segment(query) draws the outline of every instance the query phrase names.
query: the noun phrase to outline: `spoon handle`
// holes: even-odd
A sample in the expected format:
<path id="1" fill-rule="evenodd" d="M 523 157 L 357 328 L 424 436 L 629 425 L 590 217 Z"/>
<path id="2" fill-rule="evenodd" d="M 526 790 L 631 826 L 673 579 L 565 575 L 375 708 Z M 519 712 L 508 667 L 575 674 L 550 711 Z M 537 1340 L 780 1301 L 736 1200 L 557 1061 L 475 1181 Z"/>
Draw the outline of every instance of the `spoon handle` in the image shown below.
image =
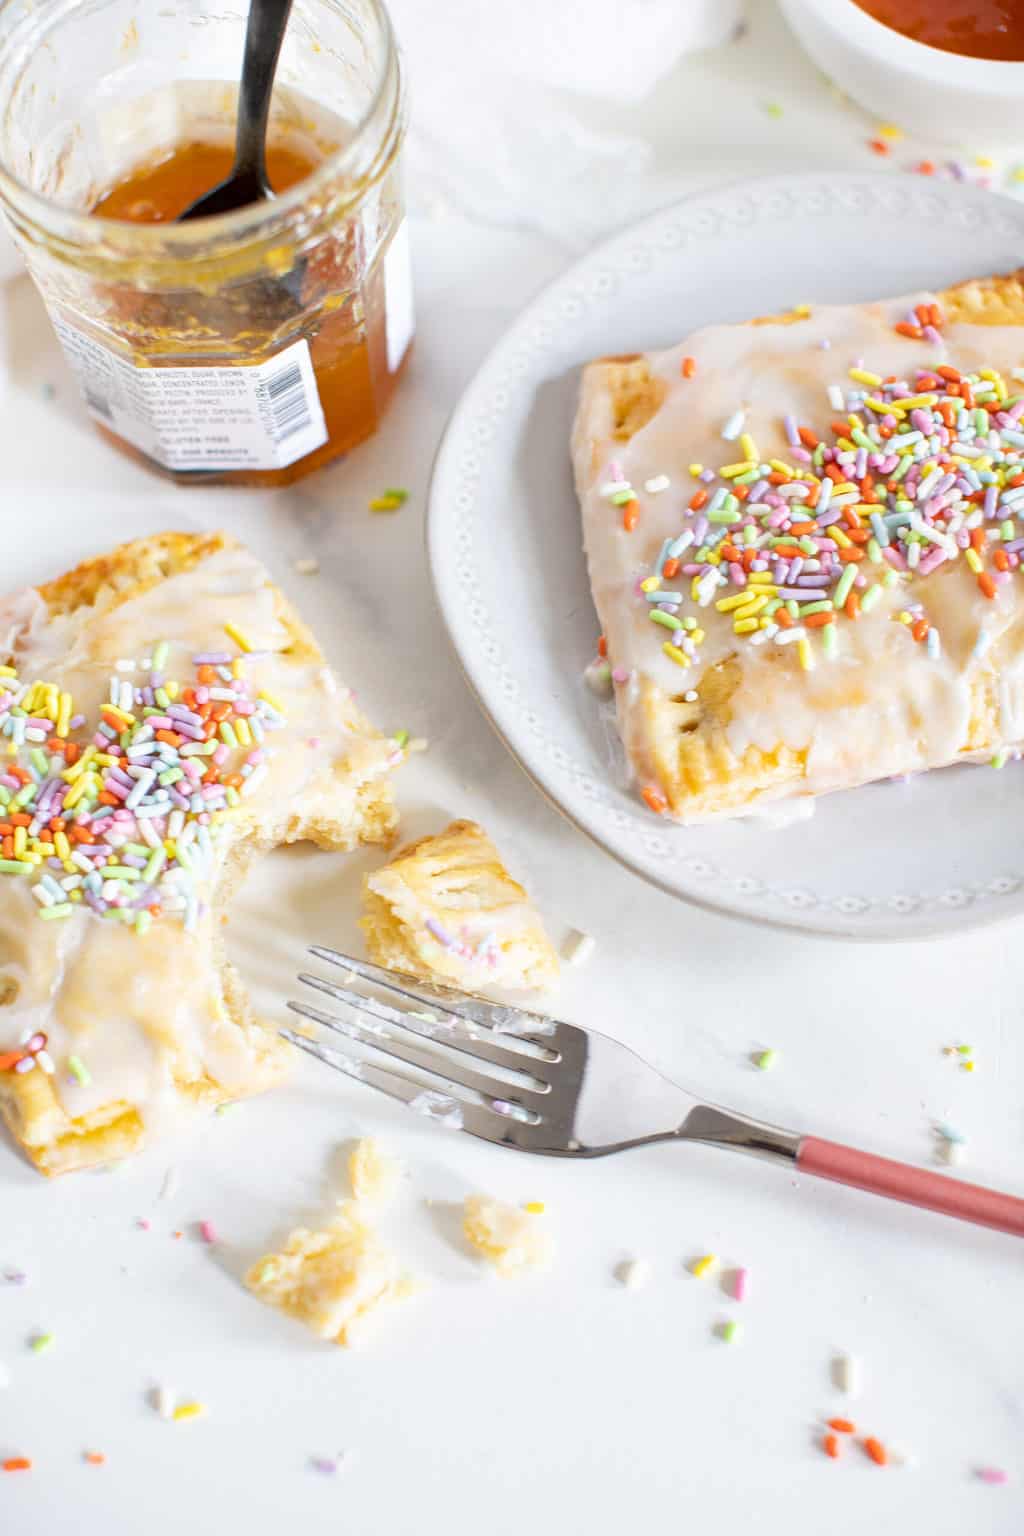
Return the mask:
<path id="1" fill-rule="evenodd" d="M 265 183 L 265 136 L 277 63 L 292 6 L 292 0 L 250 0 L 241 83 L 239 90 L 235 166 L 234 174 L 244 173 Z"/>

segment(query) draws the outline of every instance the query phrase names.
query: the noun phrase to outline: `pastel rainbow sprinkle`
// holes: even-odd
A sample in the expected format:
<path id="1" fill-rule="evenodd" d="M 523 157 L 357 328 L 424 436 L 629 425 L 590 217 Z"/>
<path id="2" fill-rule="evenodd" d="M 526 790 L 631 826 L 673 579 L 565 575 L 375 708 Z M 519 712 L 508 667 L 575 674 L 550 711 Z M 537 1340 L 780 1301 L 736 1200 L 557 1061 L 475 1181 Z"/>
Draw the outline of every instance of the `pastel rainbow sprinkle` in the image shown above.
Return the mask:
<path id="1" fill-rule="evenodd" d="M 799 665 L 807 671 L 842 654 L 841 631 L 877 605 L 887 587 L 907 591 L 894 617 L 933 663 L 942 657 L 942 637 L 927 612 L 927 589 L 919 580 L 954 561 L 968 568 L 985 599 L 992 602 L 1019 567 L 1024 543 L 1024 370 L 1014 370 L 1010 383 L 992 367 L 965 374 L 945 365 L 887 379 L 858 364 L 849 368 L 847 384 L 829 386 L 828 401 L 833 417 L 827 438 L 787 415 L 783 424 L 788 446 L 785 459 L 761 459 L 738 410 L 720 428 L 724 441 L 738 440 L 742 455 L 712 471 L 693 465 L 697 485 L 681 515 L 679 534 L 666 542 L 637 585 L 637 596 L 661 631 L 661 650 L 683 670 L 698 660 L 705 635 L 697 610 L 711 608 L 730 618 L 734 634 L 751 645 L 792 646 Z M 921 305 L 894 329 L 914 339 L 939 342 L 944 318 L 936 305 Z M 600 492 L 614 505 L 636 494 L 615 464 Z"/>
<path id="2" fill-rule="evenodd" d="M 122 922 L 144 935 L 155 918 L 169 915 L 193 931 L 201 914 L 204 887 L 215 866 L 218 834 L 267 773 L 265 735 L 285 723 L 279 705 L 262 695 L 252 696 L 243 658 L 226 649 L 193 655 L 194 679 L 185 684 L 163 676 L 169 647 L 161 641 L 143 662 L 119 661 L 110 679 L 107 701 L 90 729 L 69 695 L 51 681 L 21 681 L 14 666 L 0 666 L 0 874 L 27 879 L 42 921 L 64 920 L 84 905 L 102 919 Z M 241 651 L 250 650 L 246 638 L 228 625 L 225 630 Z"/>

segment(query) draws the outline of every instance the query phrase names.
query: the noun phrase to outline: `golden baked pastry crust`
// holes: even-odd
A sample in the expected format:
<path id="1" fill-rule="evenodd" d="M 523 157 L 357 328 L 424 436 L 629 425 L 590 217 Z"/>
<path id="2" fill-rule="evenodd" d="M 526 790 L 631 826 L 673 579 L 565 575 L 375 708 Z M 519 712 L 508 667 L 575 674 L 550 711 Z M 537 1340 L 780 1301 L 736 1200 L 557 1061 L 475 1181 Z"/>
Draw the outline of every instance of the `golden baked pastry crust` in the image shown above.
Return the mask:
<path id="1" fill-rule="evenodd" d="M 388 842 L 397 823 L 388 779 L 358 760 L 355 754 L 334 761 L 332 771 L 339 790 L 339 812 L 333 815 L 320 794 L 308 807 L 298 802 L 269 817 L 263 807 L 237 815 L 233 839 L 217 884 L 214 917 L 208 938 L 219 987 L 217 1029 L 238 1030 L 250 1061 L 245 1085 L 226 1088 L 211 1072 L 196 1068 L 194 1053 L 175 1050 L 173 1041 L 163 1043 L 170 1084 L 184 1103 L 210 1107 L 272 1085 L 288 1067 L 288 1048 L 255 1018 L 239 976 L 225 956 L 218 917 L 255 855 L 282 843 L 306 840 L 326 849 L 348 849 L 358 842 Z M 78 1115 L 66 1112 L 57 1078 L 37 1069 L 23 1073 L 0 1071 L 0 1111 L 18 1145 L 42 1173 L 54 1174 L 118 1160 L 138 1149 L 145 1136 L 144 1116 L 138 1104 L 117 1096 Z M 172 577 L 187 573 L 214 556 L 243 550 L 227 535 L 170 532 L 124 544 L 107 554 L 89 560 L 36 589 L 52 619 L 89 610 L 83 622 L 88 626 Z M 282 655 L 297 664 L 322 667 L 325 661 L 315 640 L 279 589 L 272 588 L 274 615 L 288 635 Z M 354 744 L 378 751 L 383 740 L 349 698 L 338 704 Z M 18 986 L 4 970 L 8 960 L 0 945 L 0 1040 L 4 1037 L 4 1010 L 17 1002 Z M 187 970 L 200 939 L 174 928 L 181 945 L 180 965 Z M 146 943 L 127 928 L 117 932 L 133 959 L 146 955 Z M 147 938 L 172 925 L 165 920 L 153 925 Z"/>
<path id="2" fill-rule="evenodd" d="M 292 1231 L 280 1250 L 266 1255 L 250 1268 L 244 1284 L 263 1301 L 301 1322 L 320 1337 L 347 1347 L 362 1330 L 368 1317 L 386 1304 L 409 1297 L 417 1288 L 372 1227 L 367 1213 L 392 1201 L 404 1177 L 404 1165 L 384 1151 L 374 1138 L 363 1138 L 352 1147 L 347 1164 L 353 1199 L 339 1201 L 335 1217 L 317 1230 L 299 1228 Z"/>
<path id="3" fill-rule="evenodd" d="M 320 1338 L 348 1348 L 362 1332 L 369 1317 L 380 1308 L 413 1295 L 416 1284 L 402 1272 L 399 1263 L 366 1220 L 362 1206 L 355 1200 L 342 1203 L 333 1222 L 319 1230 L 299 1228 L 291 1232 L 281 1249 L 264 1256 L 247 1273 L 244 1284 L 263 1301 L 305 1325 Z"/>
<path id="4" fill-rule="evenodd" d="M 698 821 L 748 810 L 761 800 L 815 792 L 807 787 L 809 747 L 798 744 L 750 742 L 738 751 L 735 744 L 736 702 L 741 673 L 737 650 L 679 674 L 678 691 L 669 691 L 641 668 L 632 681 L 628 723 L 619 698 L 620 729 L 638 787 L 653 786 L 669 815 L 681 821 Z M 577 490 L 584 505 L 608 467 L 649 428 L 654 430 L 668 390 L 658 366 L 662 353 L 599 358 L 583 369 L 571 447 Z M 1006 745 L 1000 730 L 999 681 L 1001 665 L 1019 652 L 1024 636 L 1021 624 L 1014 620 L 970 679 L 969 709 L 956 756 L 981 761 Z M 949 326 L 1024 327 L 1024 268 L 1013 273 L 964 281 L 937 295 Z M 815 313 L 805 306 L 798 311 L 752 320 L 745 327 L 805 326 Z M 603 629 L 613 628 L 610 604 L 596 587 L 591 550 L 592 586 Z M 765 647 L 762 656 L 781 669 L 791 660 Z M 848 697 L 835 696 L 837 709 L 858 701 L 855 682 Z M 739 457 L 734 444 L 720 443 L 721 458 Z M 836 377 L 844 379 L 849 357 L 836 363 Z M 870 773 L 847 780 L 850 786 L 878 776 Z M 824 405 L 816 413 L 822 426 L 829 416 Z M 923 761 L 913 768 L 940 765 Z"/>
<path id="5" fill-rule="evenodd" d="M 493 843 L 476 823 L 458 820 L 439 835 L 424 838 L 398 851 L 385 867 L 364 877 L 364 929 L 371 958 L 377 963 L 425 980 L 476 990 L 493 987 L 509 990 L 530 990 L 550 985 L 558 974 L 558 958 L 523 887 L 508 874 Z"/>
<path id="6" fill-rule="evenodd" d="M 463 1212 L 463 1232 L 467 1242 L 504 1277 L 550 1268 L 554 1250 L 553 1238 L 539 1212 L 509 1204 L 480 1193 L 465 1197 Z"/>

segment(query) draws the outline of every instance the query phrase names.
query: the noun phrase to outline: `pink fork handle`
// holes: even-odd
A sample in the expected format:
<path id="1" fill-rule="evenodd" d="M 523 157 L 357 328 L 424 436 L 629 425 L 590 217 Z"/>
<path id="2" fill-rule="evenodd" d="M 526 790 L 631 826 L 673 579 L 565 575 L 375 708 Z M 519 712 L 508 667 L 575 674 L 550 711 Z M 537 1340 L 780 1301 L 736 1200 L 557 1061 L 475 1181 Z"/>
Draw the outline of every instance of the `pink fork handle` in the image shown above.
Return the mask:
<path id="1" fill-rule="evenodd" d="M 798 1145 L 796 1165 L 803 1172 L 1024 1238 L 1024 1199 L 863 1152 L 847 1146 L 814 1137 L 803 1137 Z"/>

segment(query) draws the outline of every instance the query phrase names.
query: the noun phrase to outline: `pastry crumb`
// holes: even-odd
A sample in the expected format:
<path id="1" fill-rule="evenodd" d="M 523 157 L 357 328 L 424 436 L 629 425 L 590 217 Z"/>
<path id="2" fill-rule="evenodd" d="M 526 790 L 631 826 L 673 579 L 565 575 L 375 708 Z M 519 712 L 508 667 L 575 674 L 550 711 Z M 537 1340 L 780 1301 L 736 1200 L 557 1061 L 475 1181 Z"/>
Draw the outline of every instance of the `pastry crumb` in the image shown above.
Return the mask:
<path id="1" fill-rule="evenodd" d="M 324 1230 L 295 1229 L 289 1236 L 282 1250 L 262 1257 L 245 1276 L 246 1286 L 264 1301 L 306 1325 L 320 1337 L 348 1347 L 362 1331 L 368 1317 L 387 1304 L 408 1297 L 416 1287 L 411 1279 L 402 1273 L 398 1261 L 363 1218 L 357 1201 L 343 1203 L 335 1220 Z"/>
<path id="2" fill-rule="evenodd" d="M 409 975 L 475 991 L 492 988 L 511 991 L 539 989 L 554 983 L 560 963 L 524 888 L 510 876 L 491 840 L 475 822 L 455 821 L 441 834 L 424 838 L 398 852 L 386 866 L 367 876 L 364 882 L 364 915 L 361 922 L 371 958 L 378 964 Z"/>
<path id="3" fill-rule="evenodd" d="M 553 1241 L 550 1233 L 535 1213 L 476 1193 L 465 1198 L 463 1230 L 469 1244 L 492 1263 L 499 1273 L 506 1275 L 549 1268 L 553 1255 Z"/>
<path id="4" fill-rule="evenodd" d="M 298 574 L 309 575 L 317 574 L 320 568 L 319 563 L 315 558 L 301 558 L 294 561 L 294 569 Z"/>
<path id="5" fill-rule="evenodd" d="M 382 1152 L 376 1138 L 361 1138 L 353 1148 L 348 1161 L 348 1171 L 353 1195 L 356 1201 L 380 1206 L 389 1203 L 395 1196 L 405 1174 L 405 1168 L 400 1160 Z"/>

